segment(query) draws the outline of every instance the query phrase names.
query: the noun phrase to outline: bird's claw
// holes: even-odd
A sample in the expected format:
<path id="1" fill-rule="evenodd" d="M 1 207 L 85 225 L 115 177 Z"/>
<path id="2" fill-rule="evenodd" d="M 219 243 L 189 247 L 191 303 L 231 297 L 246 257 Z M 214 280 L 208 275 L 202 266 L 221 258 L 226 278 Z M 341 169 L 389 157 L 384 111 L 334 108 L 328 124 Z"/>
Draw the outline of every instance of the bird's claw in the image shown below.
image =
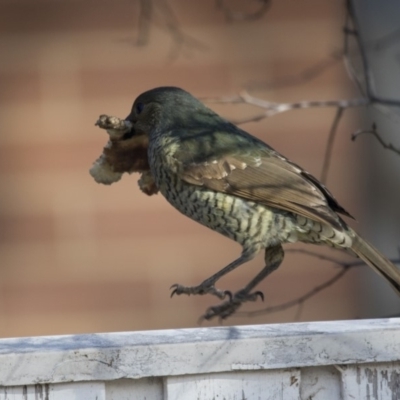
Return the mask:
<path id="1" fill-rule="evenodd" d="M 196 286 L 192 287 L 187 287 L 179 284 L 175 284 L 170 287 L 170 289 L 173 289 L 170 296 L 185 294 L 190 295 L 198 295 L 211 294 L 216 296 L 222 300 L 227 296 L 229 297 L 229 301 L 232 300 L 232 293 L 227 290 L 223 291 L 218 289 L 216 289 L 214 285 L 209 286 L 203 285 Z"/>
<path id="2" fill-rule="evenodd" d="M 222 298 L 225 298 L 225 296 L 228 296 L 229 298 L 228 302 L 229 301 L 231 302 L 233 297 L 232 292 L 228 290 L 225 290 L 224 293 L 224 297 Z"/>
<path id="3" fill-rule="evenodd" d="M 245 299 L 244 301 L 257 301 L 258 297 L 259 298 L 264 302 L 264 296 L 263 292 L 259 291 L 256 291 L 256 292 L 248 294 Z"/>
<path id="4" fill-rule="evenodd" d="M 206 312 L 200 319 L 199 322 L 203 320 L 210 320 L 215 317 L 219 317 L 219 320 L 223 320 L 231 315 L 245 302 L 250 301 L 254 302 L 259 298 L 264 302 L 264 295 L 261 291 L 257 291 L 253 293 L 248 293 L 243 290 L 236 293 L 232 298 L 232 294 L 229 300 L 224 302 L 219 305 L 210 307 Z"/>

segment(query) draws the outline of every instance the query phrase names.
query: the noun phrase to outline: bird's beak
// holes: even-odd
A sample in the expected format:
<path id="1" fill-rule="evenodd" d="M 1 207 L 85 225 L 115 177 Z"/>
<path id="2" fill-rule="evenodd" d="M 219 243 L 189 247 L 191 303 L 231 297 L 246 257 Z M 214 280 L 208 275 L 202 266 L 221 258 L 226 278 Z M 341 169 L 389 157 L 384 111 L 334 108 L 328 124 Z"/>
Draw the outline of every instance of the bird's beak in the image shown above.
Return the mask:
<path id="1" fill-rule="evenodd" d="M 124 119 L 126 120 L 132 122 L 130 123 L 134 123 L 138 120 L 135 117 L 134 113 L 132 112 Z"/>
<path id="2" fill-rule="evenodd" d="M 135 135 L 135 131 L 134 124 L 136 122 L 134 118 L 133 117 L 133 113 L 131 112 L 125 119 L 125 121 L 127 121 L 131 123 L 131 129 L 127 132 L 126 132 L 122 138 L 122 140 L 125 140 L 130 138 L 134 136 Z"/>

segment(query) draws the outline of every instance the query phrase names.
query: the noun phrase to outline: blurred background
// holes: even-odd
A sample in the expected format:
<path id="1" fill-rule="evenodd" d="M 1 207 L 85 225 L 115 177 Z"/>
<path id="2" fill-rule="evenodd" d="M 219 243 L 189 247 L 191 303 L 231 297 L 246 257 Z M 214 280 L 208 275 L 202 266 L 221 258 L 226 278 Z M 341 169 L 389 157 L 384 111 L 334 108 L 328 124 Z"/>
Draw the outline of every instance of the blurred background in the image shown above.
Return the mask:
<path id="1" fill-rule="evenodd" d="M 343 25 L 346 13 L 343 2 L 279 0 L 266 7 L 261 1 L 111 0 L 96 1 L 70 0 L 0 0 L 0 13 L 0 337 L 194 327 L 206 308 L 217 303 L 218 299 L 211 297 L 169 297 L 171 284 L 196 285 L 237 257 L 241 250 L 238 245 L 179 214 L 160 195 L 147 197 L 137 187 L 138 175 L 125 176 L 113 186 L 101 186 L 87 172 L 106 144 L 107 134 L 93 125 L 101 113 L 126 117 L 135 97 L 145 90 L 162 85 L 178 85 L 198 97 L 233 96 L 244 90 L 254 96 L 277 102 L 336 99 L 359 97 L 341 61 L 332 56 L 343 50 Z M 370 239 L 390 257 L 395 257 L 400 236 L 398 178 L 399 158 L 383 149 L 371 137 L 350 141 L 351 133 L 366 126 L 363 111 L 347 110 L 341 120 L 326 183 L 338 201 L 360 221 L 349 223 L 366 238 Z M 367 268 L 359 267 L 351 270 L 338 282 L 302 304 L 278 313 L 233 316 L 224 325 L 378 317 L 397 312 L 399 303 L 389 286 Z M 283 113 L 261 121 L 244 124 L 244 128 L 320 178 L 326 144 L 336 108 L 312 108 Z M 335 275 L 338 267 L 311 257 L 288 253 L 282 266 L 258 287 L 265 293 L 265 303 L 247 304 L 242 311 L 258 310 L 295 299 Z M 217 284 L 219 288 L 236 290 L 244 286 L 264 265 L 261 256 L 233 272 Z M 208 103 L 210 107 L 229 119 L 235 120 L 259 114 L 261 110 L 248 105 Z M 293 245 L 348 260 L 340 252 L 308 246 Z M 387 169 L 393 171 L 393 165 L 398 172 L 386 185 Z M 220 324 L 213 321 L 203 326 Z M 386 168 L 377 168 L 382 161 Z"/>

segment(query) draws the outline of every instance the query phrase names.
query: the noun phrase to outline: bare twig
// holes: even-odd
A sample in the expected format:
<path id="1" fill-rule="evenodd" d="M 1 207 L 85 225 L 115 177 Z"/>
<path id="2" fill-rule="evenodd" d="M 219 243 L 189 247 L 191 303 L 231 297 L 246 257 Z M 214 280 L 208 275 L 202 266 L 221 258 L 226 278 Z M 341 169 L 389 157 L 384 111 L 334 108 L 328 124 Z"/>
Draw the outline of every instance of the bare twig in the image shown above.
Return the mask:
<path id="1" fill-rule="evenodd" d="M 285 252 L 288 253 L 294 253 L 311 256 L 311 257 L 324 261 L 331 262 L 331 263 L 339 265 L 341 268 L 344 264 L 342 260 L 336 257 L 328 256 L 324 254 L 319 253 L 319 252 L 306 249 L 286 249 Z M 354 260 L 354 259 L 344 265 L 354 266 L 364 265 L 365 263 L 360 260 Z"/>
<path id="2" fill-rule="evenodd" d="M 219 9 L 224 13 L 226 20 L 230 22 L 234 21 L 255 20 L 259 19 L 265 15 L 269 8 L 271 4 L 271 0 L 258 0 L 258 3 L 261 3 L 260 8 L 253 12 L 247 13 L 234 11 L 226 5 L 224 0 L 215 0 L 215 3 L 218 9 Z M 244 4 L 248 3 L 248 0 L 242 3 Z"/>
<path id="3" fill-rule="evenodd" d="M 320 179 L 322 183 L 326 184 L 328 172 L 329 170 L 331 158 L 333 150 L 333 147 L 336 136 L 338 126 L 341 118 L 345 109 L 342 107 L 338 107 L 333 121 L 328 139 L 325 152 L 324 161 L 321 174 L 321 179 Z"/>
<path id="4" fill-rule="evenodd" d="M 374 123 L 371 130 L 359 130 L 352 134 L 351 138 L 354 142 L 355 141 L 357 137 L 363 134 L 370 134 L 374 136 L 379 142 L 382 146 L 384 148 L 392 151 L 400 155 L 400 148 L 396 148 L 393 144 L 385 142 L 377 131 L 377 127 L 375 123 Z"/>
<path id="5" fill-rule="evenodd" d="M 159 11 L 162 17 L 163 21 L 163 26 L 169 33 L 173 41 L 173 45 L 170 51 L 169 58 L 172 60 L 177 58 L 181 53 L 185 56 L 190 56 L 192 50 L 204 50 L 208 48 L 203 43 L 192 37 L 183 32 L 181 28 L 177 17 L 174 11 L 167 0 L 156 0 L 157 7 L 157 11 Z"/>
<path id="6" fill-rule="evenodd" d="M 360 33 L 359 23 L 353 2 L 352 0 L 347 0 L 347 8 L 348 16 L 347 21 L 351 21 L 351 23 L 354 29 L 345 30 L 346 34 L 353 34 L 357 42 L 358 47 L 360 54 L 365 80 L 365 86 L 366 96 L 370 99 L 371 103 L 378 103 L 383 105 L 392 106 L 400 106 L 400 100 L 392 99 L 387 98 L 379 96 L 376 92 L 374 85 L 373 79 L 373 75 L 372 71 L 368 62 L 367 55 L 366 46 L 360 36 L 359 31 Z"/>
<path id="7" fill-rule="evenodd" d="M 270 82 L 251 82 L 246 85 L 245 86 L 248 91 L 275 90 L 287 87 L 291 87 L 297 85 L 303 84 L 316 78 L 320 75 L 343 59 L 343 51 L 335 51 L 330 56 L 299 72 L 293 75 L 288 75 L 280 77 L 274 78 L 274 80 Z"/>
<path id="8" fill-rule="evenodd" d="M 341 100 L 302 101 L 290 103 L 275 103 L 251 96 L 246 92 L 242 92 L 241 94 L 234 96 L 228 96 L 216 98 L 203 98 L 203 100 L 213 103 L 249 104 L 267 110 L 261 114 L 239 120 L 233 121 L 237 124 L 243 124 L 243 123 L 259 121 L 277 114 L 297 109 L 334 107 L 343 109 L 348 108 L 364 106 L 370 103 L 368 99 L 364 98 Z"/>
<path id="9" fill-rule="evenodd" d="M 138 36 L 136 42 L 136 46 L 144 46 L 148 44 L 151 24 L 153 7 L 153 0 L 139 0 L 139 13 L 138 24 L 139 24 L 138 31 Z"/>
<path id="10" fill-rule="evenodd" d="M 328 256 L 312 251 L 300 249 L 290 249 L 285 252 L 298 253 L 314 257 L 324 261 L 330 262 L 335 264 L 342 269 L 332 277 L 300 296 L 290 301 L 280 304 L 255 311 L 245 312 L 239 312 L 233 315 L 251 317 L 260 315 L 273 313 L 285 310 L 296 306 L 301 307 L 303 306 L 305 302 L 319 293 L 323 290 L 331 286 L 341 279 L 351 268 L 366 265 L 362 260 L 356 260 L 349 262 L 345 262 L 337 258 Z M 398 259 L 392 259 L 391 261 L 396 264 L 400 264 L 400 258 Z"/>
<path id="11" fill-rule="evenodd" d="M 347 7 L 347 12 L 344 26 L 343 30 L 344 34 L 343 37 L 343 59 L 345 68 L 348 76 L 353 82 L 356 86 L 359 92 L 363 97 L 367 97 L 364 89 L 365 83 L 356 70 L 355 66 L 351 60 L 350 53 L 350 38 L 355 38 L 357 34 L 353 25 L 353 22 L 350 16 L 350 13 Z M 364 75 L 361 76 L 364 78 Z"/>
<path id="12" fill-rule="evenodd" d="M 297 306 L 301 307 L 304 303 L 304 302 L 335 283 L 339 280 L 348 272 L 350 267 L 344 266 L 342 270 L 337 273 L 331 278 L 320 285 L 314 288 L 303 295 L 290 301 L 274 306 L 268 307 L 260 310 L 248 312 L 238 312 L 237 315 L 246 316 L 250 317 L 282 311 Z"/>
<path id="13" fill-rule="evenodd" d="M 168 0 L 139 0 L 139 21 L 138 36 L 136 40 L 136 45 L 143 46 L 148 44 L 150 31 L 152 25 L 156 26 L 167 31 L 172 40 L 172 46 L 171 46 L 168 58 L 172 61 L 182 55 L 189 57 L 193 50 L 202 51 L 207 49 L 206 45 L 194 38 L 188 35 L 181 29 L 179 21 L 173 9 L 168 2 Z M 156 13 L 160 17 L 156 19 Z"/>
<path id="14" fill-rule="evenodd" d="M 381 37 L 372 43 L 371 46 L 375 51 L 382 51 L 393 45 L 397 45 L 400 37 L 400 28 L 398 28 L 393 31 Z"/>

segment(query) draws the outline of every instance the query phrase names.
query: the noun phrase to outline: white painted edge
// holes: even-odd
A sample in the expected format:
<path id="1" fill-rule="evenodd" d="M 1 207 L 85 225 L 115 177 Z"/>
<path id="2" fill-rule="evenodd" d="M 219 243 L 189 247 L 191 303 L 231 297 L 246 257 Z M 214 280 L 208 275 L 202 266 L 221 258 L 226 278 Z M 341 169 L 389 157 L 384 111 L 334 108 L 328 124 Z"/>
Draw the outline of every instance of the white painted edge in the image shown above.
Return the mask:
<path id="1" fill-rule="evenodd" d="M 4 386 L 83 381 L 110 380 L 129 378 L 157 377 L 244 370 L 280 369 L 315 366 L 400 361 L 400 318 L 392 319 L 298 323 L 223 327 L 93 334 L 5 339 L 0 340 L 0 384 Z"/>

